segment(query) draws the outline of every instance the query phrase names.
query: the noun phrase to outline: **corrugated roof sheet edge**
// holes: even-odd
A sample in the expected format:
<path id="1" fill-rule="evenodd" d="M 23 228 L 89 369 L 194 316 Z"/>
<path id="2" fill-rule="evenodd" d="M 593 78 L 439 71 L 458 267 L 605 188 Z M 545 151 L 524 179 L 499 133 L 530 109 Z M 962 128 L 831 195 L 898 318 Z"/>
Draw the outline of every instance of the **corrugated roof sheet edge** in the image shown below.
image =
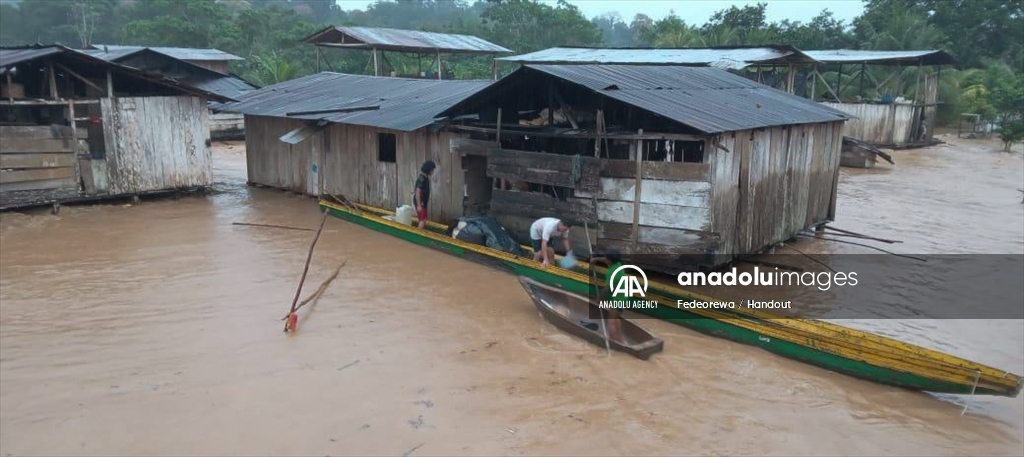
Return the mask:
<path id="1" fill-rule="evenodd" d="M 330 123 L 356 125 L 402 131 L 414 131 L 432 124 L 437 113 L 493 83 L 491 80 L 432 80 L 409 78 L 378 77 L 330 72 L 321 72 L 248 92 L 237 102 L 217 105 L 217 110 L 248 115 L 311 121 L 322 120 Z M 382 106 L 380 110 L 299 115 L 286 115 L 291 112 L 304 111 L 315 111 L 345 107 L 374 105 Z"/>
<path id="2" fill-rule="evenodd" d="M 605 90 L 616 82 L 595 76 L 604 65 L 553 65 L 529 64 L 516 71 L 535 70 L 580 85 L 594 92 L 683 124 L 709 134 L 716 134 L 747 129 L 816 123 L 844 121 L 851 118 L 847 113 L 746 79 L 719 69 L 704 67 L 629 66 L 625 65 L 616 66 L 616 72 L 631 73 L 636 81 L 643 83 L 643 73 L 647 67 L 669 71 L 697 73 L 703 72 L 722 81 L 730 81 L 747 87 L 708 89 L 679 88 L 671 89 L 641 88 Z M 720 115 L 708 107 L 691 107 L 665 95 L 677 96 L 685 94 L 695 100 L 719 105 L 713 108 L 730 108 L 734 111 L 728 114 L 753 114 L 753 106 L 740 106 L 741 97 L 736 97 L 733 104 L 720 103 L 712 98 L 703 98 L 695 95 L 730 90 L 746 90 L 750 94 L 766 95 L 759 100 L 754 101 L 756 109 L 775 110 L 760 121 L 741 124 L 728 115 Z M 770 120 L 766 118 L 783 116 L 783 107 L 789 107 L 788 113 L 817 114 L 803 119 L 795 118 Z"/>

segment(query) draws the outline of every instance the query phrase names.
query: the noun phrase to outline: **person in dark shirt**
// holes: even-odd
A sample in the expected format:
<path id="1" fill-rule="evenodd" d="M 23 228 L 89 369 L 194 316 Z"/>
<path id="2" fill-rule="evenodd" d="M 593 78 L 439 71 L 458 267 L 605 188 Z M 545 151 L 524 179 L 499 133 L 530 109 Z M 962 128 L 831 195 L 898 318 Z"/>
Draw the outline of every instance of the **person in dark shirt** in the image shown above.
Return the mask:
<path id="1" fill-rule="evenodd" d="M 432 160 L 428 160 L 422 165 L 420 173 L 415 183 L 414 189 L 414 205 L 417 212 L 418 226 L 421 230 L 425 227 L 425 223 L 428 217 L 427 208 L 429 202 L 431 189 L 430 184 L 430 177 L 434 172 L 436 165 Z"/>

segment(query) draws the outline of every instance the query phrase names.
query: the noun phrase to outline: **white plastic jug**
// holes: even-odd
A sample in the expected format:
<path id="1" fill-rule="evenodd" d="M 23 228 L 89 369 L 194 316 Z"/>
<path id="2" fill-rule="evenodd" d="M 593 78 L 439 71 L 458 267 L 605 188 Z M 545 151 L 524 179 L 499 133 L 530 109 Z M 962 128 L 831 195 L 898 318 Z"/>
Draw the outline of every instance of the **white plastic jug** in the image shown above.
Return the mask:
<path id="1" fill-rule="evenodd" d="M 396 209 L 395 216 L 396 222 L 407 225 L 410 225 L 412 222 L 414 213 L 414 209 L 409 205 L 402 205 Z"/>

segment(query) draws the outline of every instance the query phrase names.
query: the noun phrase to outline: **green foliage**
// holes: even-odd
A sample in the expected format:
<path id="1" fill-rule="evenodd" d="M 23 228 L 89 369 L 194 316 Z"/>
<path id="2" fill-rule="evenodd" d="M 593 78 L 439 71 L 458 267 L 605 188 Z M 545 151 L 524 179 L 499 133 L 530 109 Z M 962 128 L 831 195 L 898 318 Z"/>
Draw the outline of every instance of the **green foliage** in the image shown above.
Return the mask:
<path id="1" fill-rule="evenodd" d="M 974 112 L 1002 126 L 1008 138 L 1014 138 L 1018 131 L 1014 120 L 1022 118 L 1021 79 L 1024 72 L 1024 2 L 1014 0 L 866 0 L 863 14 L 850 22 L 840 21 L 827 9 L 806 23 L 787 20 L 768 22 L 768 3 L 724 8 L 714 13 L 704 24 L 688 24 L 673 13 L 657 20 L 640 13 L 628 21 L 615 12 L 588 20 L 577 7 L 565 1 L 515 0 L 412 0 L 376 1 L 365 9 L 344 11 L 332 0 L 26 0 L 16 4 L 0 3 L 0 44 L 59 43 L 77 47 L 94 43 L 217 48 L 245 57 L 247 61 L 231 63 L 235 72 L 257 84 L 271 84 L 318 71 L 316 48 L 300 41 L 328 24 L 385 27 L 475 35 L 522 53 L 558 46 L 610 46 L 697 47 L 768 44 L 787 44 L 802 49 L 946 49 L 961 61 L 960 69 L 944 68 L 939 76 L 940 122 L 956 122 L 961 112 Z M 822 69 L 825 80 L 843 99 L 857 95 L 877 99 L 885 95 L 913 97 L 923 76 L 916 67 L 893 68 L 845 65 L 840 79 L 838 67 Z M 318 69 L 358 73 L 373 71 L 369 52 L 325 49 Z M 485 57 L 455 57 L 447 60 L 451 76 L 462 78 L 490 78 L 492 61 Z M 435 71 L 436 63 L 428 57 L 387 52 L 385 66 L 399 74 Z M 815 86 L 819 96 L 827 91 L 821 82 Z"/>
<path id="2" fill-rule="evenodd" d="M 485 37 L 519 53 L 533 52 L 556 45 L 573 46 L 597 46 L 603 42 L 603 33 L 595 24 L 587 20 L 577 7 L 562 0 L 558 0 L 556 7 L 534 0 L 489 0 L 490 4 L 481 16 L 486 29 Z"/>

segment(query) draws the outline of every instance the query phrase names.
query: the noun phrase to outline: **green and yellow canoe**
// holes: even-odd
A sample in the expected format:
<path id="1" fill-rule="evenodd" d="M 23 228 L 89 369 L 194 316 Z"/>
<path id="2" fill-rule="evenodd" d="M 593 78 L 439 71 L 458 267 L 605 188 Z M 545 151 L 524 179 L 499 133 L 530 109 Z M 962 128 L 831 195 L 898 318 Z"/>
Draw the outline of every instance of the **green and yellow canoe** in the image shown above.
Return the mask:
<path id="1" fill-rule="evenodd" d="M 676 307 L 676 300 L 717 301 L 711 298 L 668 285 L 651 283 L 645 299 L 658 301 L 658 308 L 636 311 L 708 334 L 759 347 L 783 356 L 866 380 L 916 390 L 940 393 L 990 395 L 1016 397 L 1024 385 L 1024 377 L 943 353 L 892 339 L 818 320 L 778 317 L 769 313 L 753 310 L 680 309 Z M 542 268 L 537 262 L 483 246 L 464 242 L 445 235 L 446 226 L 429 221 L 426 230 L 395 222 L 392 211 L 359 204 L 343 205 L 321 200 L 320 209 L 338 218 L 424 246 L 430 247 L 509 270 L 516 275 L 523 276 L 582 295 L 592 293 L 586 264 L 581 262 L 575 271 L 556 267 Z"/>

